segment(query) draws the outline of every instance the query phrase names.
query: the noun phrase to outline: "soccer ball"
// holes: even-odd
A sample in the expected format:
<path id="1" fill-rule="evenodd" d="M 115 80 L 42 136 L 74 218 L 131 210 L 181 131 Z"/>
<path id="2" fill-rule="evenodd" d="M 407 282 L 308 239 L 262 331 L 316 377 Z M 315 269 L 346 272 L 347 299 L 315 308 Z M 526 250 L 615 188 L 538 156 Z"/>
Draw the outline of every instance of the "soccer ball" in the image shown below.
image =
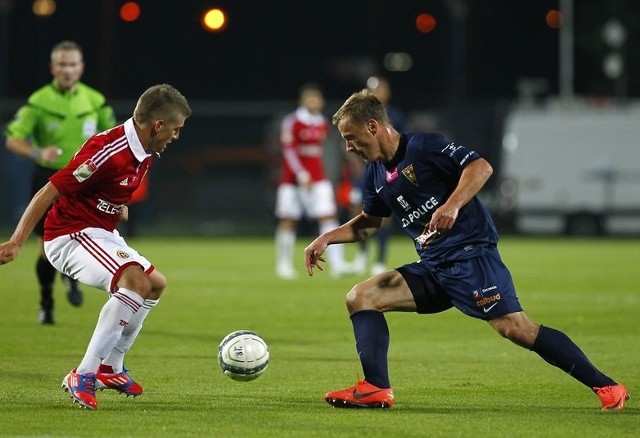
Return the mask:
<path id="1" fill-rule="evenodd" d="M 227 335 L 220 343 L 218 349 L 218 360 L 220 367 L 225 375 L 234 380 L 239 381 L 250 381 L 255 379 L 264 373 L 269 363 L 269 352 L 267 344 L 262 337 L 255 332 L 248 330 L 237 330 Z"/>

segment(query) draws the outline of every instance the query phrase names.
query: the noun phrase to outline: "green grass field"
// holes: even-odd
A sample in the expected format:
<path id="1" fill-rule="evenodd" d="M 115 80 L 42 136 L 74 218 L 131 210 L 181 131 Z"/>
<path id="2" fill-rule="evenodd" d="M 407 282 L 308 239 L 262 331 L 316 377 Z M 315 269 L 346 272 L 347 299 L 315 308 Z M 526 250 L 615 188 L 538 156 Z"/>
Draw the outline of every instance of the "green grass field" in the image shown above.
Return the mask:
<path id="1" fill-rule="evenodd" d="M 63 376 L 81 360 L 106 293 L 86 287 L 83 308 L 72 308 L 66 301 L 60 281 L 56 285 L 56 326 L 41 326 L 36 323 L 38 297 L 33 269 L 37 243 L 31 239 L 18 260 L 0 268 L 1 347 L 0 410 L 0 436 L 130 436 L 303 437 L 316 436 L 391 437 L 402 436 L 579 437 L 640 436 L 640 411 L 637 397 L 628 401 L 624 411 L 600 411 L 598 399 L 590 390 L 533 354 L 499 337 L 486 323 L 468 318 L 454 309 L 437 315 L 386 314 L 391 332 L 390 371 L 397 404 L 389 410 L 336 410 L 323 401 L 323 393 L 352 385 L 360 371 L 343 297 L 359 278 L 333 279 L 324 273 L 287 282 L 273 276 L 273 241 L 268 238 L 137 238 L 129 242 L 148 258 L 169 278 L 169 286 L 127 358 L 127 366 L 146 391 L 140 398 L 126 398 L 111 392 L 98 393 L 99 411 L 80 410 L 59 387 Z M 639 240 L 532 240 L 504 237 L 500 245 L 502 256 L 512 272 L 523 307 L 534 320 L 566 332 L 602 371 L 625 383 L 632 394 L 640 394 L 640 349 Z M 267 340 L 272 358 L 266 373 L 254 382 L 235 382 L 222 375 L 216 361 L 217 345 L 228 332 L 244 328 L 255 330 Z M 399 265 L 416 259 L 408 239 L 396 237 L 390 251 L 390 264 Z M 299 241 L 299 265 L 302 275 L 302 250 L 309 238 Z M 350 256 L 355 252 L 354 244 L 347 249 Z"/>

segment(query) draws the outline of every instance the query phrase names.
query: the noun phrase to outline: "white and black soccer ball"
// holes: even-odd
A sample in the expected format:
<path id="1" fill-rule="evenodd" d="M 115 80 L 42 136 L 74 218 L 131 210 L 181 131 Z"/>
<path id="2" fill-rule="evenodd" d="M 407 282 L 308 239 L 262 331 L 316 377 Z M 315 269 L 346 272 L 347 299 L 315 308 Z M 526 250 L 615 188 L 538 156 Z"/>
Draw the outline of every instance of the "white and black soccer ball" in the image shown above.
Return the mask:
<path id="1" fill-rule="evenodd" d="M 255 379 L 264 373 L 269 363 L 269 352 L 267 344 L 262 337 L 255 332 L 250 330 L 237 330 L 227 335 L 220 343 L 218 349 L 218 360 L 220 367 L 225 375 L 234 380 L 239 381 L 250 381 Z"/>

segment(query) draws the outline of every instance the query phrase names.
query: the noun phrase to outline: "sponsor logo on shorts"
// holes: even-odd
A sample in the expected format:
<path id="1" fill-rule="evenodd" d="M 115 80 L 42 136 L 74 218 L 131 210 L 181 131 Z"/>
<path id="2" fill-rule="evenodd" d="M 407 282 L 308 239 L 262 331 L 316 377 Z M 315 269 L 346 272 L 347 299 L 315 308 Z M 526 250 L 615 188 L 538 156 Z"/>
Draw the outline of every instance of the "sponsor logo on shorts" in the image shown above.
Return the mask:
<path id="1" fill-rule="evenodd" d="M 499 292 L 489 295 L 485 296 L 484 293 L 494 291 L 498 288 L 494 285 L 486 288 L 484 288 L 480 291 L 473 291 L 472 294 L 477 306 L 483 308 L 484 313 L 488 313 L 491 309 L 497 305 L 501 299 L 501 296 Z"/>
<path id="2" fill-rule="evenodd" d="M 502 298 L 501 297 L 500 293 L 496 293 L 496 294 L 484 297 L 478 300 L 476 300 L 476 304 L 479 308 L 480 307 L 487 305 L 500 300 Z"/>
<path id="3" fill-rule="evenodd" d="M 493 304 L 492 305 L 487 307 L 483 307 L 483 310 L 485 314 L 489 312 L 492 308 L 496 306 L 498 304 L 497 302 Z"/>
<path id="4" fill-rule="evenodd" d="M 116 251 L 116 255 L 121 258 L 124 259 L 128 259 L 130 256 L 127 252 L 121 249 L 117 249 Z"/>

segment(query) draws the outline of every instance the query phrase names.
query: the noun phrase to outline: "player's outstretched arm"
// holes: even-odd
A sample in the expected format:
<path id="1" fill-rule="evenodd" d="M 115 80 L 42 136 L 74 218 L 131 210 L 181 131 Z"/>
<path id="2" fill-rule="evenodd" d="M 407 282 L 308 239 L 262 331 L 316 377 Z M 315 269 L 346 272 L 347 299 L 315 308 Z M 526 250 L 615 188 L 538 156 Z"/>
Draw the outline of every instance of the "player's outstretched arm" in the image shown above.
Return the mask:
<path id="1" fill-rule="evenodd" d="M 0 264 L 5 264 L 14 260 L 18 255 L 22 247 L 38 222 L 59 195 L 58 191 L 52 183 L 48 182 L 45 186 L 40 189 L 34 196 L 23 214 L 10 240 L 4 243 L 0 244 Z"/>
<path id="2" fill-rule="evenodd" d="M 5 143 L 6 147 L 15 154 L 22 157 L 44 162 L 49 163 L 53 162 L 62 154 L 62 150 L 57 145 L 51 145 L 40 148 L 33 146 L 25 140 L 17 138 L 8 137 Z"/>
<path id="3" fill-rule="evenodd" d="M 350 243 L 360 241 L 365 239 L 376 232 L 382 225 L 383 218 L 366 214 L 362 212 L 344 224 L 317 237 L 305 250 L 305 264 L 309 276 L 313 276 L 313 269 L 317 268 L 322 271 L 323 270 L 322 263 L 326 262 L 322 256 L 326 250 L 327 246 L 331 244 Z"/>

